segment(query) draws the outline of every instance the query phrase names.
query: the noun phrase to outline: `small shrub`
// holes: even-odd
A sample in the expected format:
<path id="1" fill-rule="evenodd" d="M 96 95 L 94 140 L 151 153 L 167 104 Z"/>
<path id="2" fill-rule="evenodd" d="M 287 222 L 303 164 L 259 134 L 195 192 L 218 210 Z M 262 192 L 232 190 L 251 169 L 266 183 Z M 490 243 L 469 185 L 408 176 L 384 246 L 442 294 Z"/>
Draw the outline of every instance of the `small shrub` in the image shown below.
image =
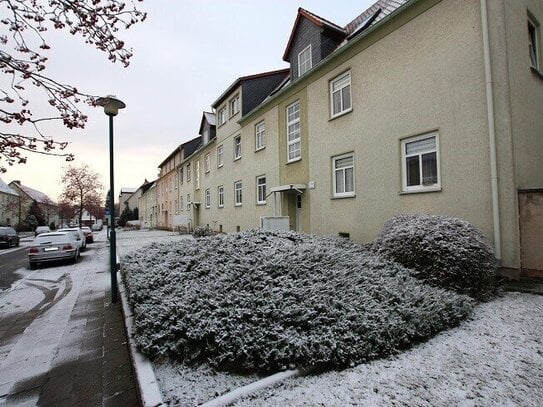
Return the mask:
<path id="1" fill-rule="evenodd" d="M 210 236 L 211 234 L 210 230 L 208 226 L 196 226 L 193 231 L 193 237 L 196 238 L 200 238 Z"/>
<path id="2" fill-rule="evenodd" d="M 336 237 L 318 237 L 282 231 L 249 231 L 230 235 L 150 245 L 124 257 L 123 274 L 135 318 L 135 336 L 138 347 L 152 359 L 167 357 L 188 363 L 207 362 L 219 368 L 235 371 L 272 371 L 296 366 L 323 365 L 330 367 L 346 367 L 393 353 L 455 324 L 467 316 L 473 304 L 469 297 L 429 286 L 412 277 L 404 267 L 375 255 L 349 240 Z"/>
<path id="3" fill-rule="evenodd" d="M 374 243 L 373 251 L 403 265 L 408 268 L 412 269 L 415 276 L 433 285 L 466 293 L 480 300 L 490 299 L 495 291 L 494 279 L 498 264 L 493 252 L 493 248 L 480 231 L 466 221 L 446 216 L 414 214 L 403 214 L 395 217 L 386 222 L 383 230 Z"/>

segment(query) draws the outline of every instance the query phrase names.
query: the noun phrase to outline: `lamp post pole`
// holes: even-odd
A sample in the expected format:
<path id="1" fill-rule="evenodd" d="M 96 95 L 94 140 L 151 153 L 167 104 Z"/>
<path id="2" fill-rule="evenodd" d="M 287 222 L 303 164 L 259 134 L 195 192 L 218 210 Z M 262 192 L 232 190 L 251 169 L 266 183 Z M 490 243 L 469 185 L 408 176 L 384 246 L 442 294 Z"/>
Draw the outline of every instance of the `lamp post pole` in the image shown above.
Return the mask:
<path id="1" fill-rule="evenodd" d="M 113 129 L 114 116 L 118 115 L 118 110 L 124 108 L 126 104 L 112 96 L 105 96 L 107 97 L 97 99 L 96 104 L 100 106 L 103 106 L 105 114 L 109 117 L 109 132 L 110 176 L 110 194 L 109 198 L 110 218 L 110 233 L 109 237 L 110 245 L 110 263 L 111 285 L 111 297 L 112 303 L 117 302 L 118 293 L 117 282 L 117 266 L 115 222 L 114 189 L 114 170 L 113 137 L 114 132 Z"/>
<path id="2" fill-rule="evenodd" d="M 116 254 L 116 241 L 115 222 L 114 189 L 114 165 L 113 142 L 113 115 L 108 113 L 109 121 L 109 136 L 110 182 L 110 199 L 109 203 L 110 213 L 110 235 L 109 239 L 110 245 L 110 262 L 111 284 L 111 293 L 112 303 L 117 302 L 117 278 L 116 273 L 117 269 Z"/>

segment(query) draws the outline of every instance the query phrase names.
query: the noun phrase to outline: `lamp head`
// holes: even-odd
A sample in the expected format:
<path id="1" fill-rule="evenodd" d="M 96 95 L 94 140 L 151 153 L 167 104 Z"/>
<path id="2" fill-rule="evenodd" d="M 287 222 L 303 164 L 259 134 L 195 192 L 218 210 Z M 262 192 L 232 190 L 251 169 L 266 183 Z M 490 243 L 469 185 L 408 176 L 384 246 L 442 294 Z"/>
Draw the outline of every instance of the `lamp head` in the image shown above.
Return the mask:
<path id="1" fill-rule="evenodd" d="M 103 107 L 106 115 L 111 116 L 115 116 L 118 114 L 118 110 L 126 107 L 125 103 L 118 99 L 113 95 L 109 95 L 105 97 L 101 97 L 96 100 L 96 104 Z"/>

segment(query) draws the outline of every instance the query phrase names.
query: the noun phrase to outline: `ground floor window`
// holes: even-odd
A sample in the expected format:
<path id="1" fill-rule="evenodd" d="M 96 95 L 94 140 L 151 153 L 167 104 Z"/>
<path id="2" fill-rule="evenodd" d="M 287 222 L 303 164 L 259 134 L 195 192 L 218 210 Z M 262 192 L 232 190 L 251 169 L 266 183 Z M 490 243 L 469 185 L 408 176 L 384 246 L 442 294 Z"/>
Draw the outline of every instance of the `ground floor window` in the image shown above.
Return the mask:
<path id="1" fill-rule="evenodd" d="M 438 136 L 437 131 L 423 135 L 402 140 L 402 147 L 403 191 L 414 191 L 440 188 L 439 159 Z"/>
<path id="2" fill-rule="evenodd" d="M 205 191 L 205 208 L 209 209 L 211 205 L 210 191 L 211 190 L 207 189 Z"/>
<path id="3" fill-rule="evenodd" d="M 224 188 L 223 186 L 219 186 L 218 189 L 218 207 L 220 208 L 224 207 Z"/>
<path id="4" fill-rule="evenodd" d="M 333 197 L 351 197 L 355 195 L 354 180 L 354 153 L 349 153 L 338 156 L 332 158 L 333 178 Z"/>
<path id="5" fill-rule="evenodd" d="M 260 176 L 256 178 L 257 199 L 257 204 L 266 204 L 266 177 L 264 176 Z"/>
<path id="6" fill-rule="evenodd" d="M 241 206 L 242 204 L 242 182 L 240 181 L 236 181 L 234 184 L 234 190 L 235 202 L 235 206 Z"/>

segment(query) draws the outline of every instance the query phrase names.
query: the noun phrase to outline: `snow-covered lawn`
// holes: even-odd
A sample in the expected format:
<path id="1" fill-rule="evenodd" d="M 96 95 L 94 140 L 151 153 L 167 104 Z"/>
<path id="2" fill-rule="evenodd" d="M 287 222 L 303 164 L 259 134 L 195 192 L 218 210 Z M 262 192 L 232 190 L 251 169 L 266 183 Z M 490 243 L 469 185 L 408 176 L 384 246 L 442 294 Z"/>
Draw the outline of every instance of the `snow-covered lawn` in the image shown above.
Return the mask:
<path id="1" fill-rule="evenodd" d="M 515 293 L 505 293 L 492 301 L 476 306 L 470 318 L 457 327 L 441 333 L 430 340 L 393 357 L 377 360 L 348 369 L 289 379 L 281 384 L 254 394 L 236 404 L 249 406 L 308 405 L 342 406 L 347 405 L 417 405 L 440 406 L 461 405 L 468 406 L 483 405 L 487 406 L 508 405 L 539 406 L 543 397 L 543 296 Z M 173 405 L 193 405 L 207 401 L 226 392 L 259 379 L 256 375 L 244 376 L 216 371 L 206 366 L 190 367 L 172 362 L 155 363 L 155 370 L 165 401 Z M 140 248 L 145 242 L 175 240 L 188 237 L 158 232 L 119 232 L 118 244 L 122 253 Z"/>

